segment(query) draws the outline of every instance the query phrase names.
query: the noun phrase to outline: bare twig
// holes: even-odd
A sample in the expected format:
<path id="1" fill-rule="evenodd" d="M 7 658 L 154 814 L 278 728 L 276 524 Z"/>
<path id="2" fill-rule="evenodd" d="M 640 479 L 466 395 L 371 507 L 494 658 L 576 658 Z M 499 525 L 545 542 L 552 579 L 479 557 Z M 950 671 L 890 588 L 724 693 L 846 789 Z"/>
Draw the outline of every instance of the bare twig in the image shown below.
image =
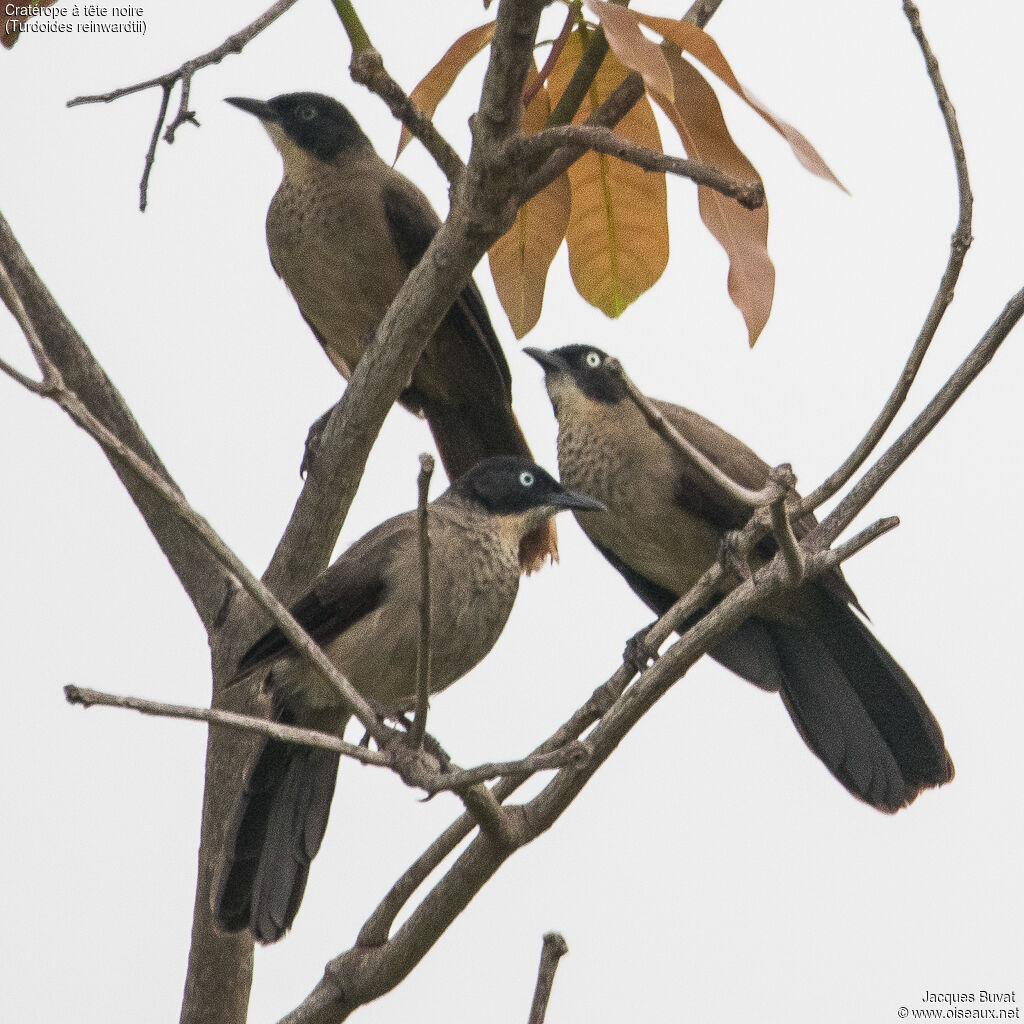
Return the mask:
<path id="1" fill-rule="evenodd" d="M 795 480 L 790 466 L 781 466 L 771 471 L 770 478 L 778 485 L 780 493 L 769 505 L 773 534 L 782 553 L 788 570 L 790 584 L 796 586 L 802 581 L 805 569 L 803 553 L 794 533 L 792 526 L 787 498 L 793 491 Z"/>
<path id="2" fill-rule="evenodd" d="M 649 426 L 686 459 L 692 462 L 731 497 L 752 508 L 771 503 L 781 496 L 785 498 L 786 488 L 779 482 L 783 479 L 781 467 L 778 473 L 772 474 L 764 487 L 756 491 L 738 484 L 681 434 L 646 395 L 632 381 L 617 358 L 608 355 L 604 363 L 606 368 L 618 376 L 625 386 L 628 396 L 645 417 Z"/>
<path id="3" fill-rule="evenodd" d="M 536 985 L 528 1021 L 528 1024 L 544 1024 L 548 1004 L 555 974 L 561 957 L 568 953 L 568 946 L 563 936 L 555 931 L 544 935 Z"/>
<path id="4" fill-rule="evenodd" d="M 395 744 L 406 741 L 401 736 L 390 737 L 384 749 L 370 750 L 365 746 L 348 743 L 334 735 L 216 708 L 205 708 L 159 702 L 131 696 L 113 694 L 69 684 L 63 689 L 68 703 L 85 707 L 99 706 L 136 711 L 149 716 L 197 721 L 263 735 L 282 742 L 334 751 L 366 765 L 387 768 L 399 774 L 407 784 L 433 795 L 443 792 L 455 792 L 474 807 L 474 814 L 482 803 L 482 798 L 467 800 L 463 791 L 497 778 L 516 778 L 521 782 L 533 775 L 572 764 L 584 764 L 590 753 L 584 744 L 570 741 L 555 749 L 533 754 L 519 760 L 485 763 L 465 770 L 453 766 L 444 772 L 432 771 L 421 762 L 405 758 L 396 753 Z"/>
<path id="5" fill-rule="evenodd" d="M 897 383 L 883 407 L 863 438 L 841 465 L 804 500 L 803 509 L 813 510 L 833 496 L 848 482 L 874 449 L 904 403 L 947 308 L 952 301 L 955 287 L 972 240 L 971 228 L 973 203 L 965 153 L 954 108 L 944 85 L 937 60 L 923 31 L 918 10 L 910 0 L 903 4 L 905 14 L 924 57 L 926 69 L 937 98 L 953 154 L 958 189 L 959 207 L 958 220 L 952 236 L 949 259 L 931 306 Z"/>
<path id="6" fill-rule="evenodd" d="M 553 41 L 548 55 L 544 64 L 532 81 L 524 90 L 522 101 L 523 107 L 527 108 L 547 79 L 564 49 L 570 35 L 575 19 L 575 11 L 570 7 L 567 13 L 565 21 L 559 34 Z"/>
<path id="7" fill-rule="evenodd" d="M 110 694 L 70 684 L 64 687 L 65 696 L 69 704 L 85 707 L 102 706 L 136 711 L 150 716 L 191 720 L 253 732 L 283 742 L 335 751 L 364 764 L 388 767 L 391 759 L 387 753 L 379 750 L 373 751 L 364 746 L 347 743 L 334 735 L 215 708 L 203 708 L 158 702 L 131 696 Z"/>
<path id="8" fill-rule="evenodd" d="M 430 481 L 434 468 L 434 458 L 426 453 L 421 453 L 418 481 L 418 534 L 420 575 L 419 630 L 416 673 L 417 677 L 415 717 L 409 735 L 409 742 L 416 748 L 422 747 L 425 738 L 431 675 L 431 641 L 430 552 L 427 505 Z"/>
<path id="9" fill-rule="evenodd" d="M 0 262 L 0 287 L 27 339 L 44 377 L 44 390 L 34 387 L 30 389 L 53 400 L 112 457 L 129 467 L 138 479 L 163 499 L 174 512 L 194 533 L 197 538 L 232 575 L 237 582 L 275 622 L 295 649 L 339 694 L 374 738 L 383 743 L 387 737 L 373 710 L 268 588 L 253 575 L 204 518 L 191 507 L 177 487 L 162 476 L 94 415 L 80 399 L 66 386 L 58 369 L 48 357 L 33 323 L 4 266 Z"/>
<path id="10" fill-rule="evenodd" d="M 819 544 L 828 544 L 837 537 L 936 426 L 991 360 L 1002 343 L 1024 315 L 1024 287 L 1009 301 L 979 342 L 910 425 L 894 442 L 823 521 L 812 535 Z"/>
<path id="11" fill-rule="evenodd" d="M 67 107 L 95 103 L 107 103 L 147 89 L 159 87 L 162 91 L 161 104 L 145 159 L 143 172 L 140 182 L 140 210 L 144 211 L 147 207 L 149 178 L 155 158 L 156 147 L 167 116 L 171 91 L 176 83 L 181 82 L 181 92 L 178 110 L 162 136 L 168 144 L 173 143 L 177 129 L 185 123 L 198 124 L 195 113 L 189 109 L 191 82 L 196 72 L 208 66 L 218 63 L 227 55 L 240 53 L 246 45 L 295 4 L 298 0 L 279 0 L 251 23 L 230 36 L 213 50 L 187 61 L 177 68 L 160 76 L 102 94 L 78 96 L 68 101 Z"/>
<path id="12" fill-rule="evenodd" d="M 382 99 L 394 115 L 424 146 L 434 159 L 453 187 L 457 185 L 465 171 L 465 165 L 456 151 L 441 134 L 428 116 L 424 114 L 385 69 L 380 53 L 372 49 L 354 50 L 350 65 L 350 77 L 357 83 L 363 85 Z"/>
<path id="13" fill-rule="evenodd" d="M 530 165 L 536 163 L 557 149 L 569 148 L 580 152 L 593 151 L 613 156 L 650 172 L 669 173 L 690 179 L 735 200 L 746 209 L 756 209 L 764 203 L 764 190 L 761 182 L 742 182 L 705 163 L 664 154 L 631 142 L 607 127 L 588 125 L 567 125 L 547 128 L 534 135 L 514 140 L 510 147 L 510 158 Z M 532 180 L 528 180 L 526 190 L 532 190 Z"/>

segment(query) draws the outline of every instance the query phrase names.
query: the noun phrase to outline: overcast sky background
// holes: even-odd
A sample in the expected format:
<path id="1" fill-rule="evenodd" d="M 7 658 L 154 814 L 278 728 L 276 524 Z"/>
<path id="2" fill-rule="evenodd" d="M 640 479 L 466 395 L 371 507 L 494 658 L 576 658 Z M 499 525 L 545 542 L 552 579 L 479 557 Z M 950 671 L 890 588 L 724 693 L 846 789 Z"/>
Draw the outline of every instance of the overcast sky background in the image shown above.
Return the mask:
<path id="1" fill-rule="evenodd" d="M 1014 991 L 1023 999 L 1020 588 L 1020 389 L 1022 329 L 863 517 L 898 514 L 904 523 L 846 568 L 881 638 L 916 681 L 943 726 L 958 778 L 892 818 L 852 800 L 802 744 L 780 702 L 704 660 L 631 735 L 555 828 L 503 868 L 404 985 L 359 1015 L 376 1024 L 418 1019 L 522 1024 L 528 1013 L 542 933 L 560 929 L 570 945 L 555 982 L 548 1021 L 886 1022 L 930 992 Z M 299 491 L 298 463 L 307 426 L 339 396 L 340 383 L 268 262 L 262 225 L 281 162 L 258 124 L 221 100 L 312 88 L 342 98 L 388 157 L 399 133 L 383 103 L 348 80 L 349 46 L 330 4 L 306 0 L 245 50 L 195 78 L 191 101 L 201 123 L 158 151 L 147 214 L 137 212 L 137 183 L 159 96 L 152 91 L 110 105 L 65 110 L 66 99 L 142 80 L 212 47 L 259 13 L 261 2 L 145 6 L 145 36 L 27 36 L 0 57 L 0 207 L 42 276 L 112 378 L 185 493 L 257 574 L 263 570 Z M 192 608 L 99 449 L 54 407 L 0 378 L 0 615 L 6 706 L 0 730 L 2 929 L 0 933 L 0 1016 L 10 1021 L 176 1022 L 192 914 L 205 738 L 202 726 L 65 706 L 65 682 L 194 705 L 209 703 L 208 646 Z M 848 5 L 727 0 L 709 27 L 744 83 L 808 135 L 851 191 L 851 197 L 803 172 L 782 140 L 731 95 L 722 97 L 731 127 L 767 182 L 778 283 L 773 316 L 754 352 L 725 290 L 726 260 L 698 222 L 693 185 L 669 183 L 672 259 L 660 284 L 613 322 L 575 295 L 562 251 L 532 345 L 590 341 L 620 356 L 641 388 L 706 413 L 774 462 L 790 461 L 807 491 L 847 454 L 888 394 L 930 303 L 947 257 L 957 200 L 948 145 L 920 55 L 896 0 Z M 561 518 L 562 565 L 524 582 L 511 622 L 490 658 L 433 704 L 430 727 L 461 765 L 525 754 L 615 669 L 624 641 L 650 616 L 566 516 Z M 1020 110 L 1024 9 L 1004 3 L 981 19 L 962 6 L 923 0 L 922 15 L 960 117 L 976 196 L 975 241 L 951 308 L 899 423 L 906 424 L 1023 283 Z M 460 808 L 449 795 L 425 804 L 386 773 L 343 765 L 330 827 L 293 932 L 256 956 L 251 1022 L 274 1022 L 306 995 L 394 879 Z M 390 70 L 410 90 L 458 33 L 487 19 L 478 0 L 436 4 L 376 1 L 357 5 Z M 432 445 L 426 427 L 398 408 L 389 416 L 339 543 L 415 504 L 416 453 Z M 483 266 L 476 273 L 513 371 L 516 410 L 540 462 L 554 469 L 554 421 L 537 366 L 520 353 Z M 478 60 L 437 114 L 439 126 L 464 155 L 484 64 Z M 398 165 L 446 209 L 445 180 L 416 143 Z M 28 368 L 27 348 L 12 319 L 0 313 L 0 353 Z M 651 13 L 681 15 L 680 0 L 645 0 Z M 551 36 L 563 13 L 547 12 Z"/>

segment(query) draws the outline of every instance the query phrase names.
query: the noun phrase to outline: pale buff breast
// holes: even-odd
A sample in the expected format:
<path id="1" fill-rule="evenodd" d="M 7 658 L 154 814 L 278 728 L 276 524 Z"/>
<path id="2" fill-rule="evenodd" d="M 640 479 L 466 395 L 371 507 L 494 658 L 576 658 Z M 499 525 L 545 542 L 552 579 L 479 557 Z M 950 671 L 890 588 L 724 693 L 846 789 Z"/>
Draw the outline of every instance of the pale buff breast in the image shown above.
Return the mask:
<path id="1" fill-rule="evenodd" d="M 395 261 L 381 261 L 380 231 L 367 231 L 367 222 L 374 217 L 378 225 L 384 224 L 378 189 L 367 187 L 365 177 L 358 173 L 342 176 L 333 168 L 320 168 L 312 161 L 303 173 L 294 169 L 284 178 L 268 210 L 266 230 L 273 265 L 287 285 L 303 313 L 322 340 L 332 361 L 345 377 L 349 377 L 365 345 L 407 275 Z"/>
<path id="2" fill-rule="evenodd" d="M 635 571 L 678 595 L 688 590 L 717 557 L 721 536 L 715 528 L 678 507 L 673 489 L 678 473 L 678 455 L 652 430 L 632 403 L 604 404 L 593 401 L 573 387 L 558 396 L 560 424 L 558 442 L 560 474 L 564 485 L 599 498 L 608 508 L 607 513 L 575 513 L 583 529 L 594 543 L 621 555 L 628 551 L 628 562 Z"/>

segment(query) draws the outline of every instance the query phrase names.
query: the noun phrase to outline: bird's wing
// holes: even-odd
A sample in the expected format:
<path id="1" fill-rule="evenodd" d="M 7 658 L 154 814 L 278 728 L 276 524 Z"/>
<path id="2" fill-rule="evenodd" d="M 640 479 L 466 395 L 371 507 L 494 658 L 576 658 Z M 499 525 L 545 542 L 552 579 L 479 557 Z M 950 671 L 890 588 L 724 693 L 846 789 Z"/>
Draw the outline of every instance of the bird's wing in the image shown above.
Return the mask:
<path id="1" fill-rule="evenodd" d="M 445 335 L 453 335 L 464 343 L 455 365 L 459 365 L 462 373 L 482 372 L 488 377 L 499 382 L 506 397 L 511 395 L 511 373 L 478 288 L 471 279 L 446 315 L 443 325 L 451 329 Z M 385 215 L 395 249 L 410 270 L 419 262 L 441 224 L 426 198 L 410 181 L 396 174 L 384 187 L 382 195 Z M 484 357 L 484 365 L 479 367 L 481 353 Z"/>
<path id="2" fill-rule="evenodd" d="M 770 467 L 746 445 L 717 425 L 689 409 L 662 401 L 655 401 L 656 406 L 681 435 L 705 455 L 732 480 L 748 489 L 759 489 L 766 484 Z M 750 518 L 751 508 L 731 495 L 691 461 L 680 456 L 675 492 L 676 503 L 690 514 L 704 518 L 723 531 L 741 529 Z M 819 584 L 836 597 L 864 612 L 839 568 L 819 577 Z M 799 541 L 818 524 L 814 514 L 810 512 L 792 522 L 793 533 Z M 777 549 L 773 536 L 767 534 L 756 547 L 767 557 L 773 556 Z"/>
<path id="3" fill-rule="evenodd" d="M 399 550 L 414 539 L 416 529 L 410 512 L 384 522 L 360 539 L 319 576 L 310 591 L 290 608 L 291 613 L 316 642 L 323 646 L 380 606 L 386 597 L 388 569 Z M 279 629 L 274 627 L 257 640 L 241 658 L 233 682 L 291 650 L 291 644 Z"/>

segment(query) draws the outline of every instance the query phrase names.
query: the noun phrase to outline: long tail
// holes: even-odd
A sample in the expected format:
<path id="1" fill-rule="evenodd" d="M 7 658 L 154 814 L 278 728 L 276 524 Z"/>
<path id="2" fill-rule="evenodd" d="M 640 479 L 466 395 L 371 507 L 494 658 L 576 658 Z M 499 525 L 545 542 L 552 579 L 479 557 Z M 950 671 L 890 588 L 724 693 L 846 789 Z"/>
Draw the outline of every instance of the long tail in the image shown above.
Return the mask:
<path id="1" fill-rule="evenodd" d="M 462 403 L 449 402 L 425 403 L 423 410 L 438 448 L 441 459 L 449 479 L 454 480 L 485 458 L 496 455 L 518 455 L 532 460 L 533 456 L 510 405 L 503 402 L 488 402 L 479 397 L 470 402 Z M 527 573 L 540 569 L 548 557 L 555 562 L 558 557 L 556 528 L 552 518 L 522 539 L 519 552 L 520 565 Z"/>
<path id="2" fill-rule="evenodd" d="M 782 698 L 801 736 L 834 775 L 853 795 L 890 814 L 911 803 L 923 789 L 943 785 L 954 777 L 954 766 L 945 746 L 941 728 L 913 682 L 851 608 L 819 590 L 813 625 L 801 628 L 760 619 L 759 624 L 775 642 Z"/>
<path id="3" fill-rule="evenodd" d="M 248 928 L 258 942 L 274 943 L 291 927 L 304 894 L 311 860 L 318 852 L 327 824 L 339 763 L 338 753 L 267 740 L 248 774 L 236 814 L 226 838 L 224 863 L 213 901 L 215 923 L 224 932 L 236 932 Z"/>

